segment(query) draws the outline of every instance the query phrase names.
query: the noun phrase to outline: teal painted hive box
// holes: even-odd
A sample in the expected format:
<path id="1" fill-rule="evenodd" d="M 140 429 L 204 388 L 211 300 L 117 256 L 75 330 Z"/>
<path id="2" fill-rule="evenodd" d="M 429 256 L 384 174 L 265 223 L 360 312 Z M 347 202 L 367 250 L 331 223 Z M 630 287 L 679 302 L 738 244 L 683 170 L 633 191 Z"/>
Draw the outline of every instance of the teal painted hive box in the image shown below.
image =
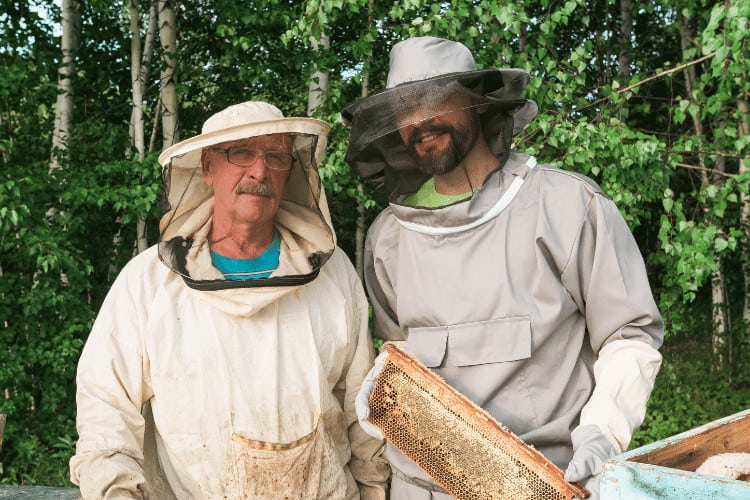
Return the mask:
<path id="1" fill-rule="evenodd" d="M 750 409 L 741 412 L 715 421 L 657 442 L 626 452 L 611 459 L 604 464 L 600 485 L 600 500 L 643 500 L 664 499 L 687 500 L 750 500 L 750 482 L 738 479 L 729 479 L 694 472 L 708 457 L 723 453 L 750 453 Z"/>

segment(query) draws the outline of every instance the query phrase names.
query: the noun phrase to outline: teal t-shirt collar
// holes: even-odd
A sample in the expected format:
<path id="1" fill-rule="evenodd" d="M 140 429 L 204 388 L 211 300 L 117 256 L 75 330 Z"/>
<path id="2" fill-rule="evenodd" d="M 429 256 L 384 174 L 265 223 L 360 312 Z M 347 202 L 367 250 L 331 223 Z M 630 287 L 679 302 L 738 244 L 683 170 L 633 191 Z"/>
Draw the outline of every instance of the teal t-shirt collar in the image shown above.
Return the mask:
<path id="1" fill-rule="evenodd" d="M 242 280 L 268 278 L 271 274 L 279 265 L 280 245 L 280 236 L 278 232 L 274 230 L 274 236 L 270 245 L 262 254 L 255 258 L 249 259 L 236 259 L 223 256 L 213 251 L 210 251 L 213 266 L 219 270 L 224 275 L 225 279 L 232 280 Z"/>

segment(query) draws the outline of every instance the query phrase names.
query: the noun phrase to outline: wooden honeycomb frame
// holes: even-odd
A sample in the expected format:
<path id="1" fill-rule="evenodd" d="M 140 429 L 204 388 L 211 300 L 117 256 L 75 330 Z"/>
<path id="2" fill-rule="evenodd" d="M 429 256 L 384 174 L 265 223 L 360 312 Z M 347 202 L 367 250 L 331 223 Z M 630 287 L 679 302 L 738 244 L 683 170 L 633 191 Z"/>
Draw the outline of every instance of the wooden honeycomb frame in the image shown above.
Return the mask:
<path id="1" fill-rule="evenodd" d="M 562 471 L 535 449 L 513 434 L 482 409 L 451 387 L 417 360 L 393 344 L 387 344 L 388 357 L 370 398 L 371 411 L 369 421 L 379 428 L 387 440 L 424 470 L 451 495 L 459 499 L 495 499 L 566 500 L 588 497 L 588 491 L 578 485 L 565 482 Z"/>

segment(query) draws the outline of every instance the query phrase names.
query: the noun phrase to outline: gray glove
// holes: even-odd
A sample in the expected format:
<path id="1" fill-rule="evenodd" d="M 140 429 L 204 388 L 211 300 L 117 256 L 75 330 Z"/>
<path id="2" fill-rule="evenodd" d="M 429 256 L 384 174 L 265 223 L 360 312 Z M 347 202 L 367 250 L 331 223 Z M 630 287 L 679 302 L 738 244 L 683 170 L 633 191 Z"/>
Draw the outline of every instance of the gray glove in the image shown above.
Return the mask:
<path id="1" fill-rule="evenodd" d="M 388 355 L 387 351 L 382 351 L 376 358 L 373 366 L 364 379 L 355 399 L 355 408 L 359 423 L 362 429 L 369 435 L 378 439 L 384 439 L 381 431 L 374 425 L 367 420 L 370 414 L 369 399 L 375 385 L 375 382 L 385 363 Z"/>
<path id="2" fill-rule="evenodd" d="M 584 481 L 582 485 L 590 494 L 585 500 L 600 500 L 600 487 L 599 489 L 600 474 L 595 475 L 590 477 L 588 480 Z"/>
<path id="3" fill-rule="evenodd" d="M 571 435 L 574 453 L 564 475 L 564 479 L 569 482 L 582 482 L 585 488 L 589 490 L 591 494 L 588 500 L 597 500 L 599 496 L 599 475 L 602 471 L 602 466 L 604 462 L 616 454 L 616 450 L 609 440 L 604 436 L 596 425 L 586 425 L 575 428 Z"/>

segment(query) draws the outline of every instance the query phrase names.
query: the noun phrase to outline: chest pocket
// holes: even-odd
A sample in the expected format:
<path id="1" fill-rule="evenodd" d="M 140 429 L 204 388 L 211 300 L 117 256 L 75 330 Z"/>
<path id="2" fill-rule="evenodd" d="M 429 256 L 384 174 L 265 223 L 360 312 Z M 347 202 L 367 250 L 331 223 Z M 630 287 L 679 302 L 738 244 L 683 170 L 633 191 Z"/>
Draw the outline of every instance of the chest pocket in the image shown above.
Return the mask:
<path id="1" fill-rule="evenodd" d="M 443 326 L 409 328 L 409 334 L 406 344 L 406 350 L 411 353 L 427 366 L 432 368 L 440 366 L 448 354 L 448 364 L 456 366 L 468 366 L 524 360 L 531 356 L 531 337 L 530 318 L 526 316 L 518 316 L 484 321 Z"/>

